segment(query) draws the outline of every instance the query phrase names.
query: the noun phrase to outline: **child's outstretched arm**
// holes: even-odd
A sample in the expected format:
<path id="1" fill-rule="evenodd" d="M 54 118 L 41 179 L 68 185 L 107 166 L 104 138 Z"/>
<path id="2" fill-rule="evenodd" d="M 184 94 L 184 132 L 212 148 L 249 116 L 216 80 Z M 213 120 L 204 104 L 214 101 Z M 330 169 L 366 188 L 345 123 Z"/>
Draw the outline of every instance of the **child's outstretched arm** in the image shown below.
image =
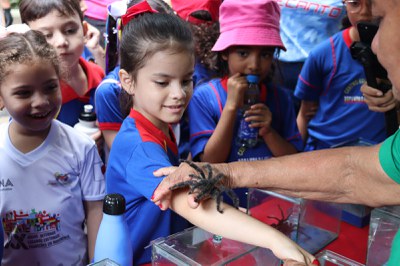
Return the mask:
<path id="1" fill-rule="evenodd" d="M 94 256 L 94 251 L 97 235 L 102 218 L 102 213 L 103 201 L 84 201 L 85 212 L 87 229 L 88 245 L 88 250 L 89 262 L 91 262 Z"/>
<path id="2" fill-rule="evenodd" d="M 185 218 L 193 224 L 210 232 L 234 240 L 248 243 L 253 245 L 271 249 L 275 256 L 283 260 L 290 259 L 304 263 L 310 265 L 315 258 L 296 244 L 282 233 L 268 225 L 263 223 L 248 215 L 226 204 L 222 203 L 223 213 L 218 213 L 215 200 L 209 200 L 202 202 L 198 208 L 194 209 L 190 208 L 187 202 L 187 189 L 173 192 L 171 203 L 171 208 L 176 212 Z"/>

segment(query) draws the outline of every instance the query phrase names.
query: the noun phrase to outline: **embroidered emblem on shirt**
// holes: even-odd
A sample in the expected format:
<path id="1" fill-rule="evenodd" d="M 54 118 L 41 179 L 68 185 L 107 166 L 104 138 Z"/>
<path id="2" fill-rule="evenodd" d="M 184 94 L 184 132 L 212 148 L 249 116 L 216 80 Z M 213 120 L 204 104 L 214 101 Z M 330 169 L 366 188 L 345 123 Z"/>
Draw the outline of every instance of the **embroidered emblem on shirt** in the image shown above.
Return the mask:
<path id="1" fill-rule="evenodd" d="M 57 172 L 54 174 L 55 180 L 53 180 L 49 181 L 49 185 L 58 185 L 56 184 L 66 185 L 70 184 L 72 182 L 68 174 L 64 174 Z"/>

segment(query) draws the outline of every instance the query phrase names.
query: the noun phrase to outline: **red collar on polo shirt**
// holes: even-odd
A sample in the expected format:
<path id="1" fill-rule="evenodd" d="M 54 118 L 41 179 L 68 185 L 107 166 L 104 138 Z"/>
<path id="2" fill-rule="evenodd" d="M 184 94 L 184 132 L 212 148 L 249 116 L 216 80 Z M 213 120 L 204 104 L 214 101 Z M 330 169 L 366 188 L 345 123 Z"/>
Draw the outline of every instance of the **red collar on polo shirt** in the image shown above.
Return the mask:
<path id="1" fill-rule="evenodd" d="M 261 84 L 260 93 L 260 102 L 265 103 L 267 98 L 267 89 L 264 83 Z M 228 78 L 230 77 L 226 76 L 222 78 L 221 79 L 221 84 L 223 88 L 227 93 L 228 90 L 228 84 L 227 86 Z"/>
<path id="2" fill-rule="evenodd" d="M 351 27 L 349 28 L 348 28 L 344 30 L 343 31 L 343 38 L 345 43 L 348 48 L 350 48 L 350 47 L 353 42 L 350 35 L 350 31 Z"/>
<path id="3" fill-rule="evenodd" d="M 158 128 L 150 121 L 147 118 L 137 111 L 133 109 L 131 109 L 129 116 L 135 120 L 136 127 L 138 130 L 141 137 L 143 141 L 148 141 L 159 144 L 167 153 L 167 146 L 174 154 L 178 155 L 178 150 L 174 134 L 172 130 L 171 126 L 169 126 L 169 132 L 171 139 L 167 136 Z"/>
<path id="4" fill-rule="evenodd" d="M 104 77 L 104 71 L 97 65 L 93 63 L 87 61 L 81 57 L 79 60 L 79 64 L 83 69 L 86 75 L 88 84 L 87 91 L 83 96 L 79 96 L 71 86 L 64 81 L 60 81 L 61 86 L 62 98 L 62 105 L 76 99 L 82 100 L 84 102 L 88 102 L 90 97 L 91 90 L 96 89 Z"/>

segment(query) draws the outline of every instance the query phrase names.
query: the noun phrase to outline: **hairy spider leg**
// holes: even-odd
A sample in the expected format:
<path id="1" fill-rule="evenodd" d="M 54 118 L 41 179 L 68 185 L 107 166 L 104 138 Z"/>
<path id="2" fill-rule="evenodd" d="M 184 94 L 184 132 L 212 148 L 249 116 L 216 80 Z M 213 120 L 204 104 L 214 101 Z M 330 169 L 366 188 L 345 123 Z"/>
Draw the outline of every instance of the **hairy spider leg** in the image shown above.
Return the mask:
<path id="1" fill-rule="evenodd" d="M 186 163 L 197 171 L 201 176 L 201 177 L 205 179 L 206 177 L 203 170 L 195 164 L 193 162 L 186 160 L 181 160 L 185 163 Z"/>
<path id="2" fill-rule="evenodd" d="M 237 210 L 239 206 L 239 199 L 235 193 L 232 189 L 227 189 L 229 188 L 224 187 L 224 191 L 232 201 L 233 203 L 233 205 Z"/>

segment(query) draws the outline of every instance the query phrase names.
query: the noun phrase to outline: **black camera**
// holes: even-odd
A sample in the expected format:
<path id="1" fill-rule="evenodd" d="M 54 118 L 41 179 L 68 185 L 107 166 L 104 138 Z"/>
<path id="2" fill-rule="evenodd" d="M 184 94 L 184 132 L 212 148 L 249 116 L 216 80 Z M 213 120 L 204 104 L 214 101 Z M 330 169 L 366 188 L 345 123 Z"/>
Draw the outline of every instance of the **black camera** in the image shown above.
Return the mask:
<path id="1" fill-rule="evenodd" d="M 366 78 L 368 86 L 378 89 L 384 93 L 392 88 L 391 84 L 387 77 L 387 72 L 382 66 L 379 62 L 376 55 L 372 51 L 371 47 L 372 41 L 378 30 L 378 25 L 370 22 L 358 22 L 357 27 L 360 37 L 360 42 L 353 42 L 350 48 L 351 56 L 352 54 L 353 59 L 357 60 L 363 65 Z M 386 112 L 385 115 L 386 126 L 387 136 L 389 136 L 396 132 L 399 126 L 397 122 L 397 114 L 395 109 Z M 378 84 L 378 78 L 380 81 Z"/>
<path id="2" fill-rule="evenodd" d="M 363 65 L 366 76 L 367 82 L 369 86 L 376 88 L 380 87 L 377 83 L 377 78 L 383 80 L 387 80 L 387 73 L 385 69 L 381 65 L 377 59 L 376 55 L 372 52 L 371 45 L 373 39 L 379 27 L 375 24 L 370 22 L 361 22 L 357 24 L 357 28 L 360 36 L 360 42 L 353 42 L 350 48 L 351 54 L 353 58 L 357 60 Z M 386 92 L 389 88 L 385 88 Z"/>

